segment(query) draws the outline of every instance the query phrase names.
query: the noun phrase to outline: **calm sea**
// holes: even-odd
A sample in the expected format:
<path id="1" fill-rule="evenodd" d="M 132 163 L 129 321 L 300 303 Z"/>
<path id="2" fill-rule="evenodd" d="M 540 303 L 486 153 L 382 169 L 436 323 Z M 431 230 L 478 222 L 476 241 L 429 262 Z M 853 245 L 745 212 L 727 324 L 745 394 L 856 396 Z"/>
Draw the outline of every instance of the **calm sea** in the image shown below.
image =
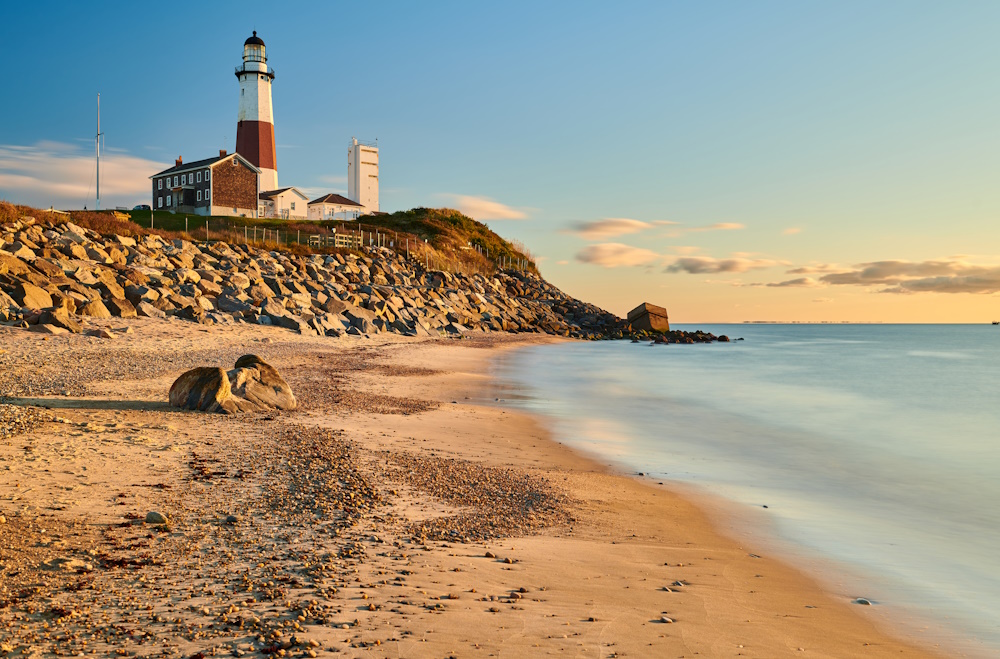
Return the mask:
<path id="1" fill-rule="evenodd" d="M 844 571 L 834 579 L 854 597 L 866 597 L 879 606 L 936 621 L 959 637 L 950 639 L 953 649 L 992 656 L 1000 652 L 1000 327 L 985 325 L 707 325 L 677 329 L 701 329 L 746 340 L 727 344 L 651 346 L 623 341 L 536 346 L 513 352 L 497 364 L 498 375 L 518 393 L 506 401 L 548 417 L 559 440 L 609 461 L 659 479 L 692 483 L 713 494 L 766 512 L 779 542 Z"/>

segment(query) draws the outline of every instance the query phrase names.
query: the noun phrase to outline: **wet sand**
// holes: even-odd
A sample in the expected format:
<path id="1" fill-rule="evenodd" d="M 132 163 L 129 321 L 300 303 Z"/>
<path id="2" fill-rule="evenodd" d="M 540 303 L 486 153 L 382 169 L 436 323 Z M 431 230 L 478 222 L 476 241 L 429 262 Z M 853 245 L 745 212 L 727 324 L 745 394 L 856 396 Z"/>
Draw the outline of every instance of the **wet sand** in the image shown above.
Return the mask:
<path id="1" fill-rule="evenodd" d="M 0 494 L 0 656 L 381 656 L 392 657 L 657 656 L 841 657 L 934 656 L 932 647 L 918 647 L 887 635 L 875 613 L 823 592 L 810 577 L 719 532 L 719 517 L 705 515 L 710 503 L 618 473 L 554 442 L 538 419 L 497 406 L 488 367 L 497 350 L 547 338 L 491 336 L 460 340 L 306 338 L 281 329 L 246 326 L 214 328 L 139 319 L 114 341 L 78 336 L 51 337 L 0 327 L 0 393 L 12 396 L 0 413 Z M 230 417 L 172 410 L 165 394 L 175 376 L 195 365 L 227 365 L 251 351 L 278 367 L 301 401 L 296 412 Z M 164 515 L 166 523 L 146 522 L 149 511 Z M 25 419 L 27 406 L 44 408 Z"/>

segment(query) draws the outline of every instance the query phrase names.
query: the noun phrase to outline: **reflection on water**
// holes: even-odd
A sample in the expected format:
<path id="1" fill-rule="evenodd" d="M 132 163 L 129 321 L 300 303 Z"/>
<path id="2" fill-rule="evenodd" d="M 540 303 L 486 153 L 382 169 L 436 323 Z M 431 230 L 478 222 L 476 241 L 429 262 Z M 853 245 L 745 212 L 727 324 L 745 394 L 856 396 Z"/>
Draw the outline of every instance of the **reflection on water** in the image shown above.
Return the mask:
<path id="1" fill-rule="evenodd" d="M 696 483 L 737 502 L 768 506 L 783 537 L 869 574 L 866 593 L 888 604 L 945 609 L 970 636 L 1000 652 L 1000 630 L 991 613 L 1000 611 L 1000 483 L 1000 412 L 994 384 L 1000 371 L 999 331 L 989 326 L 769 325 L 701 327 L 708 331 L 747 338 L 730 344 L 647 346 L 621 342 L 545 345 L 517 351 L 499 366 L 500 375 L 524 393 L 504 396 L 512 404 L 551 416 L 560 440 L 646 473 Z"/>

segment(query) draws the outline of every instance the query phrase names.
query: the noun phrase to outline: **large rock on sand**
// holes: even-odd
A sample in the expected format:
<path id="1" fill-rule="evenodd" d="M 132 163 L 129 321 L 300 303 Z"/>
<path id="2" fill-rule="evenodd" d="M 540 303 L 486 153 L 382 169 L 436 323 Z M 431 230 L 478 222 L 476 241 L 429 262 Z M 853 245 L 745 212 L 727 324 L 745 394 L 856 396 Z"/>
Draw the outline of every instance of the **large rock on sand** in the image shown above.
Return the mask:
<path id="1" fill-rule="evenodd" d="M 218 367 L 198 367 L 182 374 L 172 385 L 169 392 L 169 401 L 171 406 L 192 410 L 229 413 L 237 410 L 230 400 L 232 396 L 230 384 L 225 370 Z"/>
<path id="2" fill-rule="evenodd" d="M 235 368 L 228 372 L 218 367 L 201 367 L 185 372 L 171 386 L 169 397 L 171 406 L 192 410 L 227 413 L 296 409 L 297 403 L 291 389 L 274 368 L 255 355 L 245 355 L 236 362 Z"/>
<path id="3" fill-rule="evenodd" d="M 249 354 L 238 359 L 233 370 L 228 373 L 233 394 L 265 409 L 295 410 L 297 403 L 289 385 L 285 382 L 276 369 L 255 355 Z"/>

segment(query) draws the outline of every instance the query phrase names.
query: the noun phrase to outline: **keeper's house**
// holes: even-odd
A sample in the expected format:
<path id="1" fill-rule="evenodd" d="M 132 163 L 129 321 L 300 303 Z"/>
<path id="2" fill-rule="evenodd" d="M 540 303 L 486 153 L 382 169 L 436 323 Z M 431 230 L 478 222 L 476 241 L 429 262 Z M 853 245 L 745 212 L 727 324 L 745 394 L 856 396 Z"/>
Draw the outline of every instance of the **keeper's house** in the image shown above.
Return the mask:
<path id="1" fill-rule="evenodd" d="M 259 212 L 258 199 L 261 170 L 237 153 L 229 154 L 221 149 L 218 157 L 201 160 L 185 164 L 179 156 L 174 166 L 152 176 L 152 209 L 199 215 L 219 215 L 257 217 Z"/>
<path id="2" fill-rule="evenodd" d="M 259 217 L 266 218 L 295 219 L 306 219 L 309 208 L 309 199 L 304 193 L 293 186 L 259 193 Z"/>
<path id="3" fill-rule="evenodd" d="M 308 219 L 318 221 L 331 220 L 344 221 L 357 220 L 359 216 L 366 213 L 365 207 L 361 204 L 338 194 L 331 193 L 320 197 L 308 203 Z"/>

